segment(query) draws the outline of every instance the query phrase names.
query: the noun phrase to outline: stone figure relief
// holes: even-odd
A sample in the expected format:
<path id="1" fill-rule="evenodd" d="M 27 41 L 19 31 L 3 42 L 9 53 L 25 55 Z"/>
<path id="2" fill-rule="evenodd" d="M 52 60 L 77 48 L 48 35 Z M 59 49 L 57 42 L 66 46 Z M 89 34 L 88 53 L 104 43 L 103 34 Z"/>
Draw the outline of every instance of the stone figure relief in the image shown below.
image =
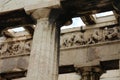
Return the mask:
<path id="1" fill-rule="evenodd" d="M 83 33 L 79 32 L 72 33 L 61 35 L 61 40 L 60 47 L 63 48 L 71 47 L 80 46 L 84 46 L 93 44 L 97 44 L 97 43 L 110 41 L 119 40 L 120 38 L 120 27 L 114 27 L 112 28 L 96 29 L 94 31 L 94 29 L 90 31 L 89 30 Z M 22 55 L 29 54 L 31 49 L 31 44 L 32 40 L 30 39 L 26 40 L 15 41 L 7 42 L 1 42 L 0 45 L 0 58 L 4 57 L 8 57 L 13 56 Z"/>
<path id="2" fill-rule="evenodd" d="M 68 36 L 66 35 L 62 35 L 61 38 L 63 41 L 61 43 L 61 48 L 68 47 L 79 46 L 92 44 L 96 44 L 97 43 L 109 41 L 118 40 L 120 39 L 120 27 L 115 27 L 117 26 L 110 28 L 99 29 L 95 29 L 95 31 L 93 28 L 93 30 L 89 32 L 89 30 L 85 30 L 87 31 L 83 33 L 79 32 L 73 34 L 73 32 L 71 36 L 69 33 L 69 38 L 65 36 Z"/>
<path id="3" fill-rule="evenodd" d="M 116 27 L 112 27 L 114 28 L 105 29 L 104 32 L 104 40 L 113 40 L 120 39 L 120 28 Z"/>
<path id="4" fill-rule="evenodd" d="M 19 42 L 14 42 L 10 43 L 8 49 L 11 55 L 14 54 L 12 55 L 17 54 L 18 54 L 22 53 L 23 49 L 24 43 L 23 41 L 17 41 Z"/>
<path id="5" fill-rule="evenodd" d="M 3 56 L 5 53 L 7 49 L 7 43 L 1 43 L 0 46 L 0 56 Z"/>
<path id="6" fill-rule="evenodd" d="M 88 38 L 87 44 L 94 44 L 95 43 L 94 39 L 93 34 L 90 34 Z"/>
<path id="7" fill-rule="evenodd" d="M 73 46 L 74 42 L 75 35 L 71 35 L 73 36 L 68 38 L 70 39 L 66 42 L 68 42 L 68 46 Z"/>
<path id="8" fill-rule="evenodd" d="M 81 45 L 82 45 L 86 44 L 86 40 L 84 38 L 84 34 L 83 33 L 81 34 L 76 35 L 74 40 L 74 44 Z"/>
<path id="9" fill-rule="evenodd" d="M 25 53 L 30 53 L 31 48 L 31 44 L 32 40 L 27 40 L 26 39 L 25 44 L 24 48 L 26 49 L 24 49 Z"/>
<path id="10" fill-rule="evenodd" d="M 95 42 L 96 43 L 102 41 L 102 36 L 99 31 L 95 31 L 93 34 L 93 38 Z"/>
<path id="11" fill-rule="evenodd" d="M 1 43 L 0 46 L 0 58 L 5 57 L 15 56 L 20 55 L 29 54 L 31 49 L 31 41 L 33 40 L 24 40 L 20 41 L 10 42 Z"/>

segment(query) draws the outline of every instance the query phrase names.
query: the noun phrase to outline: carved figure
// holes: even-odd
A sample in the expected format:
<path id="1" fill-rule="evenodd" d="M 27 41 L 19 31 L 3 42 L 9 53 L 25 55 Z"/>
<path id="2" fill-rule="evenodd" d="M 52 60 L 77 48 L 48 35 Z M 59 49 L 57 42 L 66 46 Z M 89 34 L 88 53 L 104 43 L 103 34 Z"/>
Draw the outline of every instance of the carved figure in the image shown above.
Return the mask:
<path id="1" fill-rule="evenodd" d="M 108 28 L 104 28 L 103 32 L 104 36 L 103 37 L 104 41 L 108 39 L 107 35 L 109 34 Z"/>
<path id="2" fill-rule="evenodd" d="M 29 40 L 25 42 L 25 47 L 24 45 L 25 50 L 24 48 L 26 54 L 27 51 L 28 52 L 30 52 L 31 48 L 31 42 L 33 41 Z"/>
<path id="3" fill-rule="evenodd" d="M 75 35 L 71 35 L 73 36 L 69 38 L 68 41 L 68 46 L 73 46 L 74 45 L 74 41 L 76 36 Z"/>
<path id="4" fill-rule="evenodd" d="M 74 40 L 74 42 L 75 44 L 84 45 L 86 44 L 86 42 L 84 38 L 84 35 L 82 34 L 80 34 L 76 36 Z"/>
<path id="5" fill-rule="evenodd" d="M 72 35 L 66 36 L 62 36 L 63 44 L 62 42 L 62 47 L 70 47 L 75 45 L 76 46 L 84 45 L 89 44 L 93 44 L 105 41 L 110 40 L 116 40 L 120 39 L 120 27 L 106 28 L 108 27 L 104 28 L 103 30 L 99 29 L 101 30 L 100 32 L 97 28 L 96 30 L 98 31 L 91 30 L 90 33 L 89 32 L 89 30 L 88 33 L 87 32 L 87 31 L 84 33 L 78 32 L 80 33 L 75 34 L 77 33 L 73 34 L 72 32 Z M 89 34 L 90 35 L 86 36 L 83 35 L 87 33 L 88 34 L 89 33 Z M 94 31 L 93 33 L 91 32 Z M 63 38 L 64 37 L 66 38 Z"/>
<path id="6" fill-rule="evenodd" d="M 105 40 L 115 40 L 119 38 L 119 31 L 117 27 L 112 27 L 114 28 L 110 28 L 106 30 L 104 30 Z"/>
<path id="7" fill-rule="evenodd" d="M 92 37 L 93 35 L 93 39 L 95 42 L 96 43 L 100 42 L 102 39 L 102 37 L 98 31 L 95 31 L 95 33 L 93 33 Z"/>
<path id="8" fill-rule="evenodd" d="M 68 47 L 68 39 L 64 38 L 63 39 L 63 43 L 61 47 Z"/>
<path id="9" fill-rule="evenodd" d="M 118 27 L 113 27 L 113 32 L 111 33 L 112 39 L 112 40 L 120 38 L 118 36 L 119 34 Z"/>
<path id="10" fill-rule="evenodd" d="M 17 42 L 19 41 L 15 42 L 10 42 L 8 46 L 8 48 L 6 52 L 7 53 L 10 55 L 13 55 L 22 54 L 24 42 L 21 41 Z"/>
<path id="11" fill-rule="evenodd" d="M 93 34 L 90 34 L 90 37 L 88 39 L 87 44 L 94 44 L 95 42 L 93 36 Z"/>
<path id="12" fill-rule="evenodd" d="M 0 56 L 4 56 L 7 49 L 7 44 L 5 43 L 1 43 L 0 46 Z"/>

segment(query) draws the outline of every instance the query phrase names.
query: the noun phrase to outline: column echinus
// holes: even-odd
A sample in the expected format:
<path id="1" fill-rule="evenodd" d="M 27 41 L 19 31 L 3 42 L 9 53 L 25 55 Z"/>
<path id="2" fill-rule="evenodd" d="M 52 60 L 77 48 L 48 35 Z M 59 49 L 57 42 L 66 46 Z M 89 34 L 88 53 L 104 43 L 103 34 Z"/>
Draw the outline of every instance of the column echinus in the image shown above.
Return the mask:
<path id="1" fill-rule="evenodd" d="M 37 10 L 32 13 L 34 14 L 32 14 L 35 19 L 37 19 L 37 22 L 33 38 L 32 47 L 31 52 L 29 65 L 27 75 L 27 80 L 58 80 L 58 50 L 59 46 L 58 48 L 59 41 L 58 41 L 60 36 L 59 34 L 59 30 L 58 32 L 55 24 L 50 24 L 48 20 L 49 14 L 51 10 L 49 9 L 37 9 Z"/>
<path id="2" fill-rule="evenodd" d="M 100 80 L 100 76 L 105 72 L 102 68 L 99 67 L 90 66 L 86 67 L 78 68 L 78 70 L 77 70 L 80 74 L 81 76 L 81 80 Z"/>

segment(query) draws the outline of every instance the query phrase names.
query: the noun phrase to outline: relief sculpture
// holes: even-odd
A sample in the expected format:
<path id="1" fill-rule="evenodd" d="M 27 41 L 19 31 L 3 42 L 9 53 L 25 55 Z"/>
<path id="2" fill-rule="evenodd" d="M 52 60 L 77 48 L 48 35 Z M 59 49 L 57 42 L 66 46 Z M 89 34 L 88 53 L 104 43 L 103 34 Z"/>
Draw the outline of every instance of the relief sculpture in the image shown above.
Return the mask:
<path id="1" fill-rule="evenodd" d="M 118 27 L 112 27 L 114 28 L 104 29 L 104 39 L 107 40 L 113 40 L 120 39 L 120 28 Z"/>
<path id="2" fill-rule="evenodd" d="M 4 56 L 6 51 L 7 51 L 7 43 L 1 43 L 0 46 L 0 56 Z"/>
<path id="3" fill-rule="evenodd" d="M 83 33 L 79 31 L 78 33 L 78 31 L 73 33 L 67 33 L 63 35 L 61 35 L 60 43 L 60 47 L 63 48 L 84 46 L 88 45 L 95 44 L 103 42 L 111 41 L 120 40 L 120 27 L 112 27 L 114 28 L 109 28 L 95 29 L 87 30 Z M 7 42 L 0 42 L 0 58 L 15 56 L 23 55 L 28 54 L 30 54 L 31 48 L 31 44 L 32 40 L 30 39 L 28 39 L 26 40 L 11 41 Z"/>
<path id="4" fill-rule="evenodd" d="M 18 41 L 16 42 L 12 42 L 8 43 L 8 47 L 6 53 L 6 54 L 13 55 L 19 54 L 23 53 L 24 42 L 22 41 Z"/>
<path id="5" fill-rule="evenodd" d="M 80 34 L 76 36 L 75 35 L 74 44 L 78 45 L 82 45 L 86 44 L 86 40 L 84 38 L 84 34 Z"/>
<path id="6" fill-rule="evenodd" d="M 30 54 L 31 44 L 31 40 L 21 40 L 19 41 L 14 41 L 8 42 L 4 42 L 0 44 L 0 58 L 10 57 L 13 56 L 17 56 L 26 54 Z"/>
<path id="7" fill-rule="evenodd" d="M 25 41 L 24 52 L 25 54 L 29 54 L 31 50 L 31 44 L 32 40 L 27 40 Z"/>
<path id="8" fill-rule="evenodd" d="M 113 28 L 108 28 L 96 29 L 92 29 L 90 32 L 89 29 L 87 30 L 83 33 L 82 32 L 78 32 L 73 34 L 74 33 L 70 33 L 72 34 L 71 36 L 69 32 L 68 36 L 69 34 L 69 38 L 65 37 L 66 36 L 68 35 L 66 34 L 67 35 L 62 35 L 61 38 L 62 39 L 61 42 L 61 48 L 69 47 L 80 46 L 86 45 L 97 44 L 97 43 L 110 41 L 119 40 L 120 38 L 120 27 L 111 27 Z"/>

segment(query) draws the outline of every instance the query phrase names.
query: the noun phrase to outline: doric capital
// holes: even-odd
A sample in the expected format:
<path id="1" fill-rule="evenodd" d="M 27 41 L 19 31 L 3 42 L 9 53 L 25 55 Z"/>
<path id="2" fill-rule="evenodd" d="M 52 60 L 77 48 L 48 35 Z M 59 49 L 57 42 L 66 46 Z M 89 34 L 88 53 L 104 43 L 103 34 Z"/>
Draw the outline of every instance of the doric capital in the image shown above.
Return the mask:
<path id="1" fill-rule="evenodd" d="M 77 68 L 77 72 L 81 74 L 85 72 L 91 72 L 100 73 L 100 74 L 104 73 L 104 70 L 102 68 L 98 67 L 97 67 L 87 66 L 89 67 L 85 67 Z"/>
<path id="2" fill-rule="evenodd" d="M 41 8 L 43 9 L 38 9 L 33 11 L 30 13 L 33 18 L 38 21 L 39 20 L 45 18 L 47 18 L 50 24 L 57 24 L 57 26 L 61 27 L 62 24 L 59 20 L 59 19 L 61 16 L 61 8 L 51 8 L 53 9 L 49 8 L 51 9 L 47 8 Z"/>
<path id="3" fill-rule="evenodd" d="M 34 10 L 35 11 L 31 14 L 33 17 L 33 18 L 37 19 L 37 20 L 41 18 L 48 18 L 50 13 L 51 9 L 43 8 L 44 9 L 40 9 Z"/>
<path id="4" fill-rule="evenodd" d="M 77 72 L 82 76 L 82 79 L 80 80 L 99 80 L 101 75 L 105 72 L 104 71 L 102 68 L 98 67 L 94 67 L 90 66 L 92 67 L 87 67 L 77 68 Z"/>

